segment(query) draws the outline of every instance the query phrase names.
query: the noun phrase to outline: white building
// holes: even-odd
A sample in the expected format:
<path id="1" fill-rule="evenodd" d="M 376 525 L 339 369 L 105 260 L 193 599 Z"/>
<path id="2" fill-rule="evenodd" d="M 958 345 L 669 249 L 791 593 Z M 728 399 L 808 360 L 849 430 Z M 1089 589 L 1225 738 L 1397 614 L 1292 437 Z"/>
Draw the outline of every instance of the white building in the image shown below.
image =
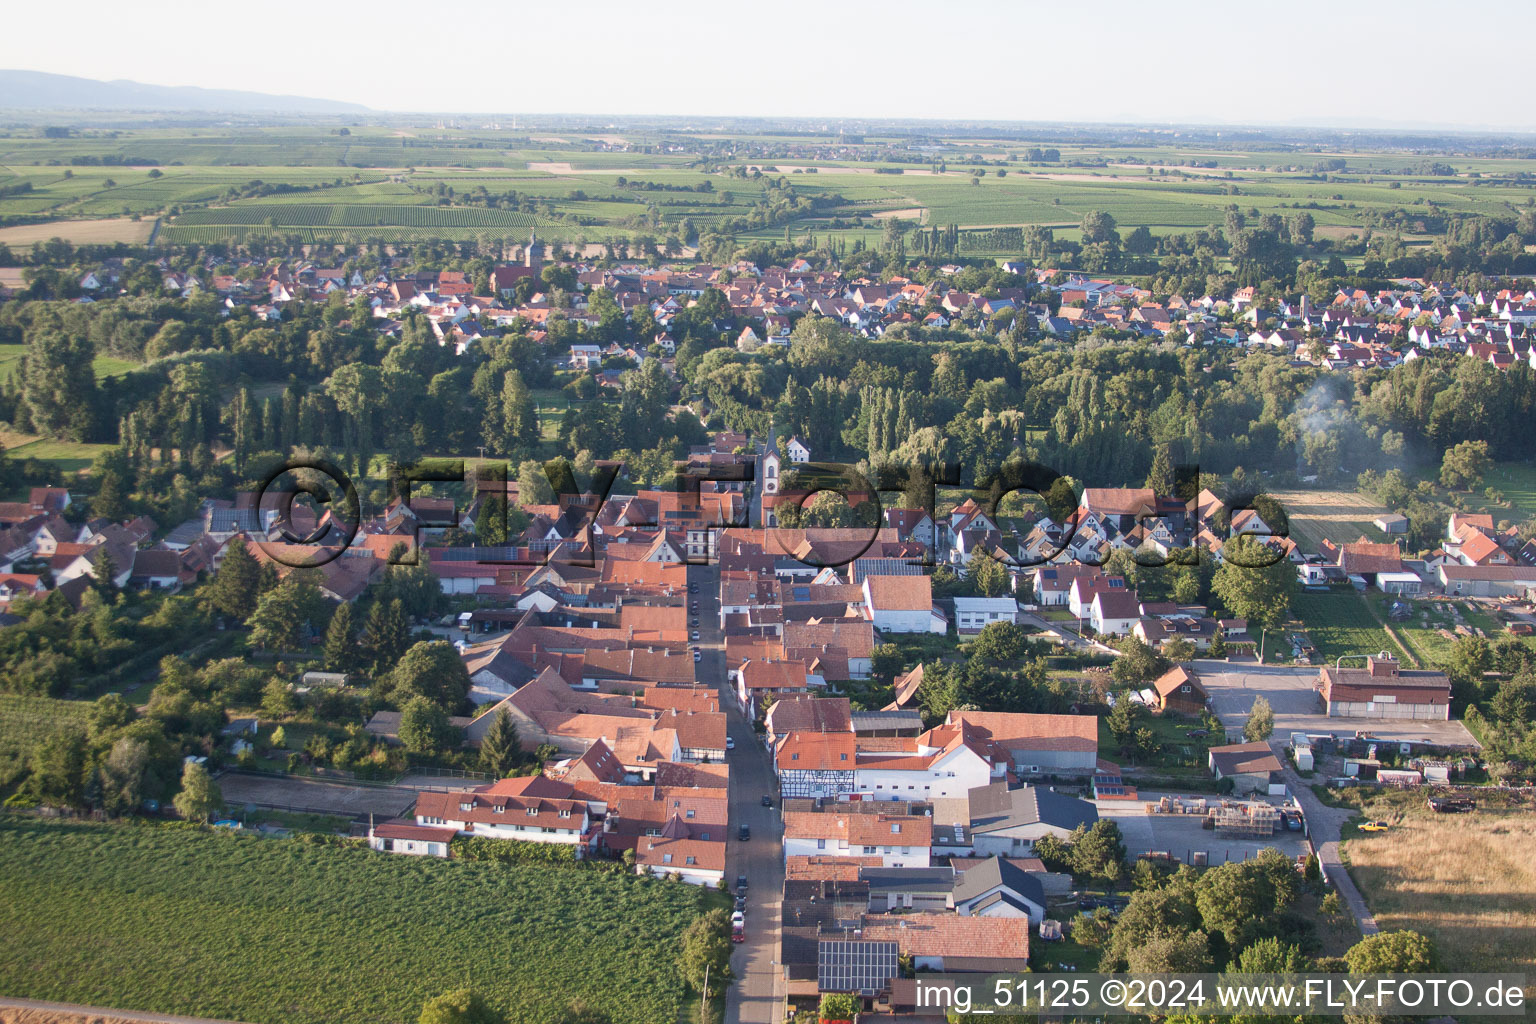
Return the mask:
<path id="1" fill-rule="evenodd" d="M 957 631 L 961 635 L 978 633 L 987 625 L 993 622 L 1014 622 L 1018 608 L 1017 602 L 1012 598 L 1001 597 L 995 598 L 955 597 L 954 601 Z"/>

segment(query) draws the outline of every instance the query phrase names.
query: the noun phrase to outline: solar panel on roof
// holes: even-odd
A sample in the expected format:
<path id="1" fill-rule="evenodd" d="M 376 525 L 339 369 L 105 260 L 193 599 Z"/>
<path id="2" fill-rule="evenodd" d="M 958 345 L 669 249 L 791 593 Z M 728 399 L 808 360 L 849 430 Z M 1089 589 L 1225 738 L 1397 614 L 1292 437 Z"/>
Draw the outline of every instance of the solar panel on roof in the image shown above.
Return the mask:
<path id="1" fill-rule="evenodd" d="M 898 943 L 887 941 L 846 940 L 823 940 L 818 943 L 818 985 L 823 991 L 856 992 L 865 995 L 874 995 L 884 990 L 898 972 Z"/>

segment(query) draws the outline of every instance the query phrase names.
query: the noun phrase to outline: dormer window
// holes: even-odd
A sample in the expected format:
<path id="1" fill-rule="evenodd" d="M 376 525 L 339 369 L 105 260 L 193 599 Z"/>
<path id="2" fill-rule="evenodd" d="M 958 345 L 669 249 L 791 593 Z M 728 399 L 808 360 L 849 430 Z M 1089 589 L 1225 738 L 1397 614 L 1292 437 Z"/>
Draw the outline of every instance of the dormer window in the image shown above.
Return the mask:
<path id="1" fill-rule="evenodd" d="M 564 809 L 559 812 L 559 817 L 564 818 L 569 818 L 572 816 L 572 812 L 568 809 Z"/>
<path id="2" fill-rule="evenodd" d="M 506 809 L 504 805 L 497 805 L 493 807 L 493 813 L 498 814 L 504 814 Z"/>
<path id="3" fill-rule="evenodd" d="M 536 817 L 538 813 L 538 809 L 535 807 L 530 807 L 526 809 L 527 816 Z"/>
<path id="4" fill-rule="evenodd" d="M 460 807 L 461 811 L 469 811 L 473 809 L 473 804 L 469 802 L 461 802 Z"/>
<path id="5" fill-rule="evenodd" d="M 688 809 L 685 815 L 687 819 L 693 819 L 695 816 L 695 809 Z"/>
<path id="6" fill-rule="evenodd" d="M 894 834 L 899 834 L 901 831 L 901 824 L 898 822 L 893 822 L 891 825 L 891 832 Z"/>

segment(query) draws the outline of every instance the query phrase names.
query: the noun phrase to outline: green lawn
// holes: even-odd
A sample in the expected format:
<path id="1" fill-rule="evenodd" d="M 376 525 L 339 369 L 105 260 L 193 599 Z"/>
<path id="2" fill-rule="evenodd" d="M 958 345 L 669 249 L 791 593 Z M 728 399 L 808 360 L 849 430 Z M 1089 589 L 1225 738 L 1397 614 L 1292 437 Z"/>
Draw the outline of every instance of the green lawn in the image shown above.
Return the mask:
<path id="1" fill-rule="evenodd" d="M 17 446 L 7 451 L 7 456 L 13 459 L 33 458 L 54 463 L 66 474 L 73 474 L 89 468 L 93 461 L 101 452 L 109 450 L 114 446 L 106 444 L 96 444 L 40 439 Z"/>
<path id="2" fill-rule="evenodd" d="M 93 361 L 93 367 L 97 380 L 122 375 L 140 366 L 137 362 L 107 355 L 97 355 Z M 26 344 L 15 343 L 13 344 L 0 344 L 0 380 L 6 379 L 14 372 L 18 372 L 20 362 L 26 350 Z"/>
<path id="3" fill-rule="evenodd" d="M 1351 592 L 1322 594 L 1302 592 L 1292 600 L 1292 612 L 1299 617 L 1308 637 L 1317 648 L 1317 661 L 1333 664 L 1340 655 L 1364 655 L 1386 651 L 1404 659 L 1406 654 L 1398 644 L 1390 638 L 1368 605 L 1369 600 L 1380 600 L 1379 595 L 1372 597 Z"/>
<path id="4" fill-rule="evenodd" d="M 572 1000 L 585 1000 L 615 1024 L 668 1024 L 678 1019 L 686 994 L 675 963 L 681 932 L 695 915 L 723 898 L 686 885 L 569 868 L 500 865 L 397 856 L 226 832 L 128 825 L 78 824 L 0 818 L 0 887 L 19 896 L 0 905 L 0 990 L 14 996 L 276 1024 L 298 1021 L 368 1024 L 415 1021 L 423 1001 L 453 987 L 472 986 L 517 1024 L 549 1024 Z"/>

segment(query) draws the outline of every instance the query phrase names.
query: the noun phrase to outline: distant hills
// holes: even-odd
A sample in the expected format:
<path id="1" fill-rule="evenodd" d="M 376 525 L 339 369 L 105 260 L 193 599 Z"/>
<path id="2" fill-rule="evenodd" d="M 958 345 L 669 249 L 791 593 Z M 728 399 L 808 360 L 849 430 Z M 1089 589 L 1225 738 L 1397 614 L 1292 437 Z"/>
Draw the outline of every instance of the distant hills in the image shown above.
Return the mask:
<path id="1" fill-rule="evenodd" d="M 125 80 L 102 81 L 78 77 L 22 70 L 0 70 L 0 107 L 24 110 L 71 109 L 170 111 L 332 113 L 361 113 L 369 111 L 365 106 L 324 99 L 240 91 L 151 85 Z"/>

